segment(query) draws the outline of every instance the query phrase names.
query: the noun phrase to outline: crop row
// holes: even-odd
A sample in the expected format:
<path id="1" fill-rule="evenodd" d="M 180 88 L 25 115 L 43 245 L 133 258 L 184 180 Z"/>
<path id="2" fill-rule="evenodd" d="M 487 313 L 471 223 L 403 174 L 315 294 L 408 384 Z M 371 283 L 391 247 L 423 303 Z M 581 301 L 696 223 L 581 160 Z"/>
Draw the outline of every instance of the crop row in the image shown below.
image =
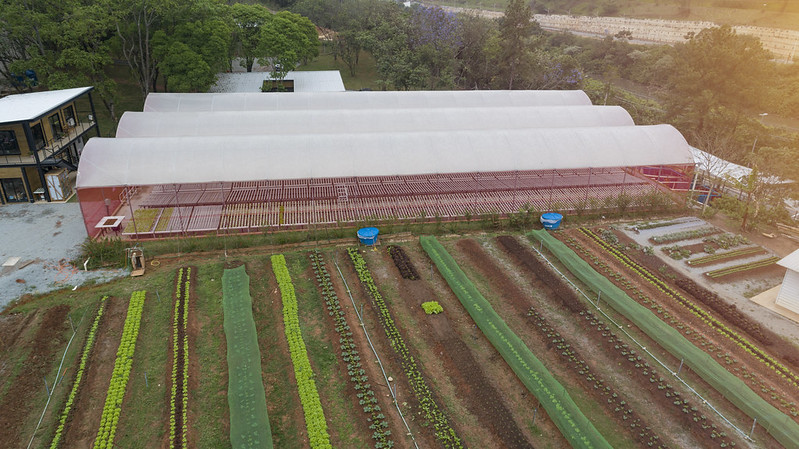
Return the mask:
<path id="1" fill-rule="evenodd" d="M 705 227 L 677 232 L 661 235 L 651 237 L 650 240 L 654 243 L 660 244 L 685 240 L 702 237 L 721 232 L 716 228 L 711 226 L 709 227 Z"/>
<path id="2" fill-rule="evenodd" d="M 102 298 L 101 303 L 91 327 L 90 328 L 85 341 L 78 368 L 74 381 L 63 410 L 60 416 L 59 423 L 51 443 L 50 448 L 55 449 L 59 446 L 61 438 L 75 399 L 80 389 L 81 383 L 94 342 L 99 325 L 105 309 L 107 296 Z"/>
<path id="3" fill-rule="evenodd" d="M 354 389 L 360 405 L 367 416 L 367 420 L 370 424 L 369 428 L 373 431 L 372 436 L 376 449 L 392 448 L 395 443 L 389 438 L 391 434 L 387 420 L 380 407 L 375 393 L 370 384 L 368 376 L 362 365 L 360 354 L 353 338 L 353 334 L 343 311 L 321 254 L 318 250 L 313 250 L 309 255 L 314 273 L 329 315 L 334 321 L 335 329 L 338 334 L 342 360 L 346 363 L 347 372 Z"/>
<path id="4" fill-rule="evenodd" d="M 401 275 L 404 279 L 415 280 L 419 280 L 419 275 L 415 267 L 410 259 L 407 255 L 402 247 L 395 245 L 389 245 L 388 250 L 389 254 L 392 258 Z"/>
<path id="5" fill-rule="evenodd" d="M 188 343 L 188 335 L 187 333 L 190 289 L 191 267 L 186 269 L 186 279 L 183 283 L 184 268 L 180 268 L 177 275 L 173 324 L 173 362 L 171 380 L 170 413 L 170 449 L 187 447 L 188 422 L 187 418 L 188 400 L 188 374 L 189 370 Z M 180 437 L 178 437 L 178 429 L 180 429 Z"/>
<path id="6" fill-rule="evenodd" d="M 733 274 L 740 273 L 770 266 L 776 263 L 781 258 L 774 256 L 753 262 L 745 263 L 710 271 L 705 273 L 709 278 L 716 279 Z"/>
<path id="7" fill-rule="evenodd" d="M 146 295 L 146 291 L 135 291 L 131 296 L 119 347 L 117 352 L 111 379 L 102 413 L 99 429 L 94 444 L 94 449 L 104 449 L 113 447 L 113 443 L 121 411 L 121 407 L 124 397 L 133 361 L 134 352 Z"/>
<path id="8" fill-rule="evenodd" d="M 789 369 L 774 359 L 759 347 L 717 319 L 711 314 L 689 300 L 672 288 L 664 281 L 644 267 L 634 261 L 622 252 L 608 244 L 587 228 L 581 228 L 580 230 L 598 244 L 602 248 L 639 276 L 645 279 L 659 290 L 686 308 L 694 315 L 723 336 L 732 340 L 741 348 L 771 369 L 776 371 L 787 381 L 795 387 L 799 387 L 799 375 L 795 374 Z"/>
<path id="9" fill-rule="evenodd" d="M 725 442 L 723 432 L 717 431 L 717 426 L 684 399 L 680 399 L 680 393 L 669 384 L 632 348 L 611 331 L 611 327 L 598 316 L 587 310 L 585 303 L 574 289 L 529 250 L 521 245 L 516 239 L 508 236 L 501 236 L 496 239 L 545 284 L 550 288 L 560 302 L 576 317 L 582 317 L 585 323 L 577 325 L 587 332 L 586 337 L 596 345 L 589 350 L 602 352 L 616 355 L 620 365 L 625 364 L 630 375 L 628 379 L 637 382 L 639 391 L 647 391 L 654 397 L 661 395 L 665 397 L 671 406 L 676 407 L 683 422 L 683 427 L 692 428 L 697 435 L 704 433 L 708 439 L 717 440 L 732 447 L 734 442 Z M 607 405 L 620 401 L 607 385 L 602 385 L 598 375 L 588 379 L 590 371 L 586 363 L 571 348 L 561 335 L 554 330 L 546 330 L 546 324 L 540 321 L 532 308 L 528 315 L 533 316 L 540 332 L 546 331 L 547 338 L 552 338 L 564 358 L 568 358 L 582 372 L 578 372 L 586 381 L 594 383 L 593 390 L 601 395 L 611 395 L 607 400 Z M 633 435 L 646 447 L 664 444 L 644 422 Z M 630 416 L 626 419 L 622 416 L 623 421 L 636 422 L 633 413 L 628 407 L 627 412 Z M 627 404 L 613 406 L 612 413 L 624 413 L 617 409 Z"/>
<path id="10" fill-rule="evenodd" d="M 694 407 L 688 405 L 687 401 L 679 399 L 680 393 L 673 390 L 672 386 L 664 381 L 646 361 L 610 330 L 610 326 L 597 316 L 588 311 L 585 304 L 576 291 L 527 248 L 521 245 L 515 238 L 508 236 L 499 236 L 497 241 L 549 288 L 563 306 L 576 317 L 583 317 L 584 323 L 577 325 L 588 333 L 585 337 L 596 345 L 588 350 L 617 355 L 618 365 L 627 364 L 628 380 L 637 381 L 639 391 L 647 391 L 654 397 L 664 394 L 670 404 L 680 410 L 684 427 L 695 427 L 694 433 L 699 434 L 705 433 L 709 439 L 717 439 L 727 445 L 717 427 Z M 588 365 L 562 336 L 555 330 L 548 327 L 541 315 L 531 308 L 527 315 L 533 317 L 538 330 L 553 342 L 561 352 L 562 357 L 568 359 L 579 375 L 599 397 L 600 404 L 610 408 L 609 414 L 621 414 L 622 421 L 629 424 L 632 435 L 642 446 L 649 447 L 665 444 L 655 433 L 650 426 L 646 425 L 628 405 L 597 375 L 592 374 Z"/>
<path id="11" fill-rule="evenodd" d="M 694 266 L 718 263 L 727 259 L 748 255 L 758 254 L 764 251 L 759 245 L 755 247 L 750 247 L 722 253 L 717 253 L 702 257 L 692 259 L 685 262 L 689 265 Z"/>
<path id="12" fill-rule="evenodd" d="M 584 260 L 558 240 L 545 231 L 532 231 L 527 235 L 538 241 L 558 258 L 570 272 L 596 292 L 601 293 L 602 301 L 629 320 L 673 356 L 680 359 L 706 382 L 751 418 L 756 418 L 758 423 L 779 442 L 787 447 L 799 447 L 799 425 L 754 392 L 741 380 L 722 367 L 713 357 L 697 347 L 676 330 L 661 320 L 645 307 L 634 301 L 618 287 L 609 280 L 597 272 Z"/>
<path id="13" fill-rule="evenodd" d="M 284 326 L 296 379 L 301 403 L 303 407 L 306 425 L 311 448 L 332 448 L 324 414 L 314 379 L 314 375 L 302 335 L 299 323 L 298 306 L 292 281 L 283 255 L 274 255 L 271 257 L 272 267 L 280 288 L 283 307 Z"/>
<path id="14" fill-rule="evenodd" d="M 383 298 L 373 280 L 365 261 L 356 248 L 348 248 L 348 253 L 354 265 L 357 274 L 367 293 L 372 299 L 378 310 L 378 318 L 390 342 L 391 346 L 400 357 L 401 364 L 412 390 L 419 401 L 421 409 L 426 420 L 431 423 L 437 439 L 447 448 L 462 448 L 463 444 L 450 424 L 447 416 L 434 399 L 432 392 L 417 366 L 416 362 L 397 327 Z"/>
<path id="15" fill-rule="evenodd" d="M 609 444 L 579 409 L 566 390 L 549 372 L 545 366 L 507 325 L 475 287 L 442 245 L 433 237 L 424 236 L 419 239 L 423 247 L 463 306 L 484 334 L 526 387 L 541 403 L 548 415 L 573 447 L 578 448 L 611 448 Z"/>
<path id="16" fill-rule="evenodd" d="M 541 336 L 547 339 L 556 349 L 561 358 L 565 360 L 576 373 L 578 378 L 588 385 L 588 390 L 592 389 L 601 397 L 606 397 L 606 401 L 599 403 L 612 415 L 616 415 L 639 443 L 650 447 L 667 448 L 660 438 L 642 418 L 608 383 L 601 375 L 592 371 L 590 367 L 580 353 L 573 349 L 571 344 L 563 336 L 550 326 L 547 320 L 533 308 L 530 308 L 527 315 L 531 317 L 535 328 Z M 631 359 L 640 365 L 644 365 L 640 356 L 636 355 L 634 350 L 628 349 L 625 343 L 623 347 L 617 344 L 616 346 L 625 354 L 620 354 L 625 359 Z M 586 321 L 591 321 L 593 326 L 602 326 L 590 313 L 580 312 Z"/>

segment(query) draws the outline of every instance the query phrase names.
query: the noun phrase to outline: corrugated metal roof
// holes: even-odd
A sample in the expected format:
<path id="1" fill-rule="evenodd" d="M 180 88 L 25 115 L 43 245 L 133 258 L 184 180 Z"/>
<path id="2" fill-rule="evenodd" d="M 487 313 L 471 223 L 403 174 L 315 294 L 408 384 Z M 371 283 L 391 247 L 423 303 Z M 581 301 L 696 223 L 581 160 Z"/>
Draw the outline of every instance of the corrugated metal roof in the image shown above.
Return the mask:
<path id="1" fill-rule="evenodd" d="M 217 93 L 197 94 L 175 93 L 152 93 L 148 95 L 143 108 L 144 112 L 199 112 L 222 111 L 291 110 L 321 110 L 384 109 L 425 108 L 504 107 L 591 105 L 591 101 L 583 91 L 497 91 L 482 90 L 478 91 L 400 91 L 336 92 L 251 93 Z"/>
<path id="2" fill-rule="evenodd" d="M 549 129 L 441 131 L 430 132 L 320 134 L 296 134 L 233 136 L 130 138 L 125 139 L 91 138 L 84 148 L 80 162 L 77 183 L 78 188 L 129 185 L 150 185 L 170 183 L 229 182 L 274 179 L 427 174 L 484 171 L 532 170 L 677 164 L 693 164 L 693 159 L 687 143 L 681 134 L 669 125 Z"/>
<path id="3" fill-rule="evenodd" d="M 467 108 L 463 109 L 435 108 L 356 110 L 349 110 L 344 113 L 336 110 L 288 111 L 247 111 L 159 113 L 155 112 L 125 112 L 119 122 L 115 137 L 201 136 L 315 133 L 365 133 L 461 130 L 522 129 L 597 126 L 633 126 L 634 122 L 627 111 L 618 106 L 553 106 L 549 107 L 487 108 Z"/>
<path id="4" fill-rule="evenodd" d="M 294 93 L 305 92 L 345 92 L 345 88 L 339 71 L 289 71 L 284 80 L 294 80 Z M 264 81 L 271 78 L 269 72 L 236 72 L 232 73 L 221 73 L 217 75 L 217 82 L 208 90 L 212 93 L 260 93 Z"/>
<path id="5" fill-rule="evenodd" d="M 791 270 L 799 272 L 799 250 L 796 250 L 782 259 L 777 262 L 778 265 L 782 266 Z"/>
<path id="6" fill-rule="evenodd" d="M 33 120 L 93 89 L 93 86 L 59 90 L 26 93 L 11 95 L 0 98 L 0 123 L 21 122 Z"/>

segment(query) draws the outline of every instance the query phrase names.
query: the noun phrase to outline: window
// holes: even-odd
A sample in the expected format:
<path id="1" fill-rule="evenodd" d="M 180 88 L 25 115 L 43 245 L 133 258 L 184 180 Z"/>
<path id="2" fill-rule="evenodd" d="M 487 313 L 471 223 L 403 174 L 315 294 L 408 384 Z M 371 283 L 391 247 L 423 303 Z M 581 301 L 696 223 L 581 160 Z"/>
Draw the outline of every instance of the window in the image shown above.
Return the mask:
<path id="1" fill-rule="evenodd" d="M 31 127 L 32 135 L 33 135 L 34 143 L 32 150 L 35 148 L 37 150 L 44 148 L 45 144 L 45 140 L 41 123 L 37 123 Z"/>
<path id="2" fill-rule="evenodd" d="M 20 151 L 14 130 L 0 130 L 0 155 L 19 155 Z"/>
<path id="3" fill-rule="evenodd" d="M 5 196 L 6 202 L 23 202 L 27 201 L 27 196 L 22 178 L 8 178 L 0 180 Z"/>
<path id="4" fill-rule="evenodd" d="M 59 115 L 57 113 L 52 115 L 48 118 L 50 123 L 54 139 L 60 139 L 63 133 L 63 129 L 61 123 Z"/>
<path id="5" fill-rule="evenodd" d="M 76 126 L 76 120 L 75 113 L 74 109 L 72 105 L 70 105 L 63 109 L 66 125 L 70 128 Z"/>

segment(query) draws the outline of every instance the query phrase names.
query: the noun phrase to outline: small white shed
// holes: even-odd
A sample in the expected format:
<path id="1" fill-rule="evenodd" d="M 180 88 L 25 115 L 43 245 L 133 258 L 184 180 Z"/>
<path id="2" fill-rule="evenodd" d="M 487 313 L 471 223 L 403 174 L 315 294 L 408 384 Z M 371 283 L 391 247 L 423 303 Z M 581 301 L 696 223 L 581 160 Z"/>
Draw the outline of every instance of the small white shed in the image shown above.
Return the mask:
<path id="1" fill-rule="evenodd" d="M 799 313 L 799 250 L 796 250 L 784 258 L 777 262 L 777 264 L 787 269 L 783 282 L 776 299 L 776 304 L 796 313 Z"/>

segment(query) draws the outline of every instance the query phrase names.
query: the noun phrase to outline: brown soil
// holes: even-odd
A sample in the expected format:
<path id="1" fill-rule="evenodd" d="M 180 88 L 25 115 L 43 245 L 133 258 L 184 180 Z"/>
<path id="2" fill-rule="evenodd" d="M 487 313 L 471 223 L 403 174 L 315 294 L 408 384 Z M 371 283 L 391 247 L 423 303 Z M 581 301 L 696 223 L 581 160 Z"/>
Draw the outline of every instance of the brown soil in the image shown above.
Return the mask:
<path id="1" fill-rule="evenodd" d="M 270 263 L 266 260 L 255 260 L 246 264 L 246 270 L 251 280 L 250 284 L 253 312 L 258 338 L 259 347 L 263 358 L 280 359 L 284 368 L 281 372 L 267 372 L 262 361 L 262 375 L 267 401 L 268 414 L 273 433 L 273 443 L 275 447 L 281 447 L 282 443 L 279 435 L 303 442 L 303 447 L 310 447 L 302 408 L 296 386 L 297 384 L 285 335 L 283 320 L 281 294 Z M 291 404 L 275 404 L 269 400 L 271 392 L 281 387 L 290 390 Z M 275 428 L 287 428 L 292 423 L 296 426 L 297 434 L 287 435 L 283 432 L 275 432 Z M 270 282 L 261 282 L 265 289 L 254 288 L 257 284 L 251 281 L 257 278 L 268 278 Z M 259 316 L 272 316 L 272 327 L 267 327 Z M 277 407 L 287 407 L 279 413 Z"/>
<path id="2" fill-rule="evenodd" d="M 624 265 L 606 252 L 600 249 L 589 239 L 576 230 L 571 230 L 558 236 L 562 240 L 571 237 L 575 238 L 589 253 L 598 258 L 616 272 L 624 274 L 624 278 L 636 289 L 651 299 L 650 303 L 644 305 L 656 311 L 663 321 L 674 326 L 679 323 L 683 328 L 675 328 L 696 345 L 710 354 L 723 366 L 727 366 L 729 370 L 747 384 L 752 390 L 784 412 L 789 411 L 761 389 L 791 401 L 795 396 L 795 391 L 774 378 L 774 374 L 762 363 L 750 356 L 731 340 L 723 337 L 717 332 L 709 327 L 684 307 L 669 299 L 652 284 L 627 270 Z M 709 391 L 706 396 L 716 404 L 725 403 L 728 415 L 737 416 L 742 423 L 748 420 L 742 412 L 730 404 L 719 394 L 709 386 L 704 386 Z M 753 436 L 777 445 L 762 428 L 758 427 Z M 699 377 L 688 373 L 688 369 L 683 368 L 683 376 L 694 376 L 695 382 L 706 384 Z M 682 291 L 687 300 L 700 304 L 699 298 Z M 728 326 L 735 328 L 734 324 L 715 314 L 713 314 Z M 616 280 L 608 278 L 623 290 L 630 290 Z M 731 366 L 725 363 L 727 356 L 735 361 Z M 603 270 L 590 260 L 585 259 L 600 272 Z M 660 277 L 676 288 L 671 280 Z M 634 293 L 631 298 L 641 301 Z M 635 258 L 640 262 L 639 255 L 635 253 Z M 661 306 L 660 311 L 655 310 L 656 306 Z M 746 334 L 744 330 L 739 330 L 742 334 Z M 748 335 L 750 341 L 755 339 Z"/>
<path id="3" fill-rule="evenodd" d="M 27 415 L 19 411 L 30 409 L 30 401 L 33 396 L 39 394 L 43 388 L 43 376 L 51 370 L 53 363 L 57 363 L 58 352 L 62 351 L 66 343 L 66 331 L 70 327 L 67 315 L 70 309 L 68 305 L 60 305 L 48 309 L 43 316 L 30 347 L 32 348 L 23 367 L 0 403 L 0 438 L 0 447 L 14 447 L 25 438 L 19 432 Z"/>
<path id="4" fill-rule="evenodd" d="M 200 328 L 197 316 L 197 302 L 199 298 L 196 292 L 198 271 L 196 267 L 192 266 L 192 272 L 190 281 L 190 285 L 188 329 L 188 343 L 189 371 L 188 382 L 189 402 L 192 402 L 192 392 L 198 390 L 199 386 L 199 381 L 200 367 L 198 359 L 197 345 Z M 190 405 L 187 414 L 187 418 L 189 425 L 187 438 L 189 447 L 197 447 L 199 442 L 199 436 L 197 428 L 191 424 L 196 418 Z"/>
<path id="5" fill-rule="evenodd" d="M 365 327 L 373 344 L 388 375 L 393 377 L 393 382 L 397 388 L 397 400 L 413 435 L 420 447 L 436 447 L 438 444 L 429 426 L 422 427 L 418 413 L 421 409 L 399 363 L 398 359 L 376 317 L 376 313 L 357 276 L 346 252 L 339 253 L 339 267 L 346 279 L 355 304 L 363 305 L 362 312 L 364 316 Z M 382 373 L 361 326 L 351 326 L 355 343 L 360 350 L 364 368 L 369 379 L 374 379 L 373 386 L 380 405 L 389 422 L 389 428 L 392 432 L 392 438 L 396 447 L 408 449 L 415 447 L 410 437 L 402 437 L 408 433 L 395 406 L 392 401 Z M 331 272 L 331 279 L 348 323 L 358 323 L 358 318 L 339 275 Z"/>
<path id="6" fill-rule="evenodd" d="M 605 358 L 614 352 L 597 346 L 598 339 L 586 339 L 584 327 L 577 333 L 567 327 L 562 327 L 555 324 L 561 321 L 559 315 L 575 321 L 579 312 L 585 309 L 577 298 L 574 291 L 562 284 L 556 276 L 539 277 L 550 272 L 541 270 L 540 264 L 530 251 L 526 250 L 512 237 L 502 236 L 497 239 L 500 248 L 510 257 L 525 280 L 531 284 L 534 290 L 541 293 L 542 297 L 548 299 L 548 304 L 537 304 L 510 278 L 506 272 L 494 263 L 489 255 L 474 240 L 461 240 L 457 245 L 491 283 L 493 290 L 502 291 L 507 303 L 512 304 L 517 314 L 526 316 L 532 305 L 538 314 L 538 320 L 530 319 L 529 329 L 538 331 L 536 337 L 546 349 L 536 354 L 554 372 L 563 372 L 563 378 L 572 378 L 573 382 L 581 384 L 580 389 L 605 408 L 604 414 L 613 418 L 619 429 L 625 429 L 626 438 L 631 441 L 639 440 L 639 444 L 647 443 L 652 434 L 644 429 L 650 427 L 646 417 L 640 416 L 635 409 L 623 414 L 613 411 L 627 408 L 619 405 L 623 399 L 630 401 L 618 388 L 612 375 L 603 378 L 596 366 L 615 366 L 615 360 Z M 564 348 L 559 348 L 547 335 L 540 335 L 543 324 L 557 328 L 560 335 L 565 336 L 565 344 L 571 345 L 573 354 L 575 362 L 563 357 Z M 590 367 L 590 379 L 586 376 L 576 376 L 575 372 L 586 368 L 574 364 L 580 360 L 585 367 Z M 631 423 L 644 428 L 640 433 L 631 429 Z M 553 306 L 561 311 L 552 314 Z"/>
<path id="7" fill-rule="evenodd" d="M 475 415 L 481 427 L 493 435 L 490 447 L 525 448 L 532 447 L 516 424 L 510 411 L 502 400 L 498 400 L 501 396 L 491 383 L 488 375 L 476 360 L 468 347 L 459 337 L 446 313 L 428 316 L 422 311 L 421 304 L 436 296 L 427 283 L 418 280 L 418 273 L 417 280 L 408 280 L 404 275 L 400 278 L 388 276 L 379 281 L 392 283 L 399 295 L 399 299 L 411 312 L 418 323 L 424 323 L 419 329 L 424 333 L 423 339 L 433 346 L 433 353 L 437 354 L 444 367 L 444 373 L 431 372 L 429 367 L 425 367 L 430 376 L 446 375 L 471 413 Z M 390 265 L 391 259 L 383 253 L 383 265 Z M 413 266 L 409 261 L 401 267 Z M 403 269 L 398 266 L 399 272 L 403 274 Z M 403 257 L 407 260 L 407 255 L 402 251 Z M 391 255 L 396 264 L 397 258 Z"/>
<path id="8" fill-rule="evenodd" d="M 597 365 L 604 363 L 593 357 L 581 358 L 578 353 L 591 354 L 604 353 L 612 357 L 603 364 L 622 367 L 617 371 L 624 373 L 621 377 L 592 375 L 592 379 L 580 377 L 580 381 L 596 400 L 606 408 L 606 414 L 613 417 L 618 427 L 627 430 L 629 438 L 644 446 L 653 441 L 649 438 L 657 434 L 630 429 L 629 423 L 635 423 L 645 430 L 655 428 L 650 424 L 662 422 L 663 414 L 668 414 L 670 422 L 681 423 L 683 429 L 687 430 L 695 440 L 690 444 L 705 447 L 714 447 L 720 443 L 712 438 L 708 429 L 703 429 L 702 425 L 708 426 L 713 421 L 699 420 L 700 414 L 696 412 L 684 412 L 688 405 L 686 398 L 678 407 L 674 405 L 673 387 L 665 382 L 653 383 L 650 379 L 659 377 L 655 369 L 649 366 L 642 360 L 630 359 L 630 353 L 625 352 L 627 345 L 620 339 L 609 328 L 602 318 L 598 318 L 589 312 L 574 290 L 567 286 L 565 282 L 551 271 L 528 249 L 519 244 L 513 237 L 499 237 L 500 244 L 513 258 L 521 269 L 532 276 L 534 285 L 541 282 L 536 288 L 544 288 L 547 297 L 560 299 L 564 307 L 574 319 L 582 318 L 584 332 L 592 342 L 590 347 L 584 344 L 572 344 L 579 350 L 572 350 L 593 372 L 599 371 Z M 684 443 L 670 442 L 675 436 L 660 426 L 656 426 L 659 434 L 656 439 L 660 444 L 675 447 L 685 446 Z M 633 381 L 638 387 L 622 401 L 610 394 L 621 387 L 628 388 Z M 561 339 L 567 342 L 574 339 L 573 333 L 566 330 L 560 330 Z M 648 401 L 644 407 L 639 401 L 642 392 L 648 392 Z M 610 389 L 603 392 L 601 388 L 596 388 L 598 381 Z M 618 413 L 619 408 L 627 409 L 627 414 Z M 638 405 L 631 408 L 625 402 Z M 585 327 L 585 321 L 589 321 L 591 325 Z M 573 366 L 579 369 L 581 364 L 577 363 Z M 649 415 L 648 419 L 641 415 Z"/>
<path id="9" fill-rule="evenodd" d="M 85 378 L 73 405 L 72 416 L 65 426 L 62 448 L 90 448 L 96 436 L 113 369 L 113 361 L 118 348 L 128 305 L 127 301 L 115 298 L 108 298 L 106 308 L 97 330 L 94 346 L 88 360 Z"/>
<path id="10" fill-rule="evenodd" d="M 31 323 L 38 315 L 38 311 L 25 314 L 16 313 L 18 314 L 0 315 L 0 354 L 4 354 L 9 349 L 14 347 L 20 335 Z M 5 380 L 4 375 L 6 368 L 0 369 L 0 382 Z"/>

